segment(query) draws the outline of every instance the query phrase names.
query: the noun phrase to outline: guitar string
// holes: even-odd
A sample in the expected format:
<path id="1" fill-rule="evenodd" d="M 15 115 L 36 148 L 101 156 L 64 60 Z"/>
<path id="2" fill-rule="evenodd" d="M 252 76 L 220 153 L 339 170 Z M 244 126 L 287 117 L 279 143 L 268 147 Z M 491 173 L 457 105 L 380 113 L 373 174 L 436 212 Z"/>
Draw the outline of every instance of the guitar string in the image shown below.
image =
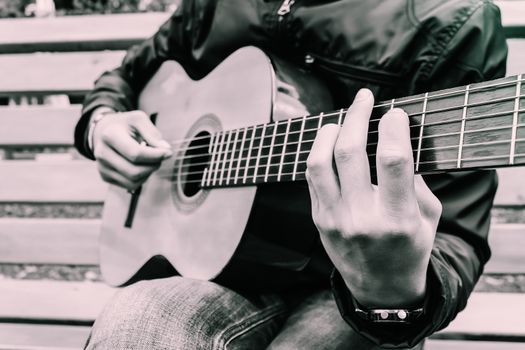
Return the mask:
<path id="1" fill-rule="evenodd" d="M 428 97 L 424 97 L 424 92 L 421 97 L 414 97 L 410 99 L 406 100 L 399 101 L 399 103 L 405 104 L 409 104 L 427 99 L 427 102 L 430 101 L 453 95 L 463 95 L 466 93 L 468 84 L 461 87 L 457 87 L 461 90 L 451 91 L 446 91 L 439 94 L 434 95 L 430 95 L 432 92 L 429 93 Z M 478 92 L 481 90 L 488 88 L 492 90 L 496 90 L 504 86 L 508 86 L 517 85 L 517 83 L 525 81 L 525 78 L 521 78 L 522 74 L 504 78 L 504 79 L 515 78 L 517 80 L 499 82 L 483 86 L 479 86 L 471 87 L 476 84 L 470 84 L 469 91 L 469 95 L 473 92 Z M 378 107 L 391 107 L 391 101 L 382 101 L 382 104 L 378 105 Z M 429 99 L 430 96 L 434 99 Z M 398 99 L 404 99 L 402 97 Z"/>
<path id="2" fill-rule="evenodd" d="M 407 115 L 410 117 L 421 115 L 424 113 L 426 115 L 440 113 L 446 111 L 451 111 L 457 109 L 462 109 L 466 107 L 475 107 L 513 100 L 524 97 L 525 97 L 525 94 L 521 94 L 482 102 L 463 103 L 462 105 L 451 106 L 427 111 L 415 112 Z M 337 111 L 315 115 L 304 116 L 291 118 L 291 123 L 302 123 L 303 119 L 308 122 L 309 120 L 337 116 L 348 111 L 348 108 L 344 108 Z M 472 91 L 475 91 L 488 88 L 492 88 L 496 90 L 506 85 L 516 85 L 518 82 L 525 81 L 525 78 L 515 81 L 507 82 L 475 88 L 469 89 L 469 96 L 473 96 Z M 434 100 L 440 99 L 444 96 L 452 94 L 459 95 L 464 95 L 466 88 L 465 90 L 435 95 L 427 97 L 427 102 Z M 206 138 L 210 136 L 200 136 L 202 137 L 170 140 L 170 143 L 174 145 Z M 275 125 L 278 123 L 274 122 L 272 123 L 268 123 L 236 129 L 239 130 L 252 128 L 256 129 L 266 127 L 271 124 Z M 397 102 L 394 102 L 394 106 L 410 104 L 417 99 L 425 99 L 425 97 Z M 374 109 L 381 107 L 391 106 L 391 102 L 384 102 L 383 100 L 382 104 L 374 105 Z M 381 118 L 369 120 L 369 123 L 375 122 L 379 122 Z M 416 127 L 419 125 L 415 125 L 412 127 Z M 220 132 L 228 132 L 228 130 Z"/>
<path id="3" fill-rule="evenodd" d="M 463 145 L 463 148 L 470 148 L 482 145 L 484 146 L 491 145 L 503 144 L 512 142 L 512 140 L 496 140 L 494 141 L 484 142 L 473 144 L 467 144 Z M 244 172 L 257 169 L 264 169 L 268 167 L 275 167 L 282 163 L 272 164 L 270 159 L 270 164 L 267 163 L 261 166 L 252 165 L 248 164 L 243 167 Z M 227 160 L 218 162 L 217 170 L 209 170 L 207 174 L 218 174 L 223 172 L 221 165 L 225 165 L 231 161 Z M 419 163 L 419 166 L 424 165 L 445 162 L 447 163 L 452 162 L 458 162 L 457 158 L 453 159 L 447 160 L 424 161 Z M 162 178 L 169 178 L 173 177 L 173 171 L 164 171 L 161 169 L 155 174 Z M 198 175 L 204 174 L 204 171 L 187 171 L 177 174 L 181 176 Z M 457 149 L 460 147 L 455 145 L 451 145 L 449 146 L 443 146 L 437 148 L 452 150 Z M 190 166 L 203 165 L 209 164 L 209 162 L 205 163 L 176 167 L 182 169 Z M 289 162 L 283 162 L 282 165 L 292 165 L 296 163 L 294 160 Z M 516 143 L 521 142 L 525 142 L 525 138 L 515 139 Z M 298 152 L 301 154 L 309 153 L 310 149 Z M 375 157 L 376 153 L 367 155 L 368 159 Z M 471 158 L 471 160 L 481 160 L 485 157 L 483 156 L 476 158 Z M 435 148 L 429 148 L 423 149 L 420 152 L 432 150 L 435 150 Z M 297 161 L 297 165 L 306 163 L 306 160 Z M 461 162 L 468 161 L 468 158 L 461 158 Z M 235 164 L 237 165 L 245 159 L 240 159 Z M 515 154 L 515 158 L 517 156 L 525 155 L 525 153 L 521 154 Z M 509 158 L 509 155 L 502 155 L 501 157 Z M 294 155 L 297 153 L 294 152 L 287 155 Z M 412 153 L 416 152 L 418 150 L 413 150 Z M 270 174 L 276 176 L 279 174 Z M 230 173 L 229 168 L 227 173 Z M 268 156 L 263 158 L 269 158 Z"/>
<path id="4" fill-rule="evenodd" d="M 253 159 L 255 158 L 248 154 L 243 158 L 244 150 L 242 155 L 236 151 L 235 152 L 228 150 L 228 151 L 220 155 L 223 160 L 219 161 L 219 163 L 235 161 L 240 162 L 246 160 Z M 506 126 L 501 126 L 464 131 L 464 134 L 471 134 L 489 131 L 495 131 L 507 129 L 511 129 L 514 125 L 504 125 Z M 419 149 L 420 152 L 431 151 L 438 151 L 447 148 L 459 148 L 459 145 L 449 145 L 451 146 L 428 147 Z M 192 156 L 173 158 L 177 161 L 197 158 L 210 157 L 208 153 L 201 154 Z M 297 151 L 297 148 L 290 153 L 283 153 L 282 151 L 272 155 L 272 157 L 277 157 L 279 158 L 291 155 L 295 155 Z M 188 164 L 181 167 L 188 167 L 211 164 L 209 160 L 205 162 Z M 463 147 L 470 147 L 490 144 L 490 142 L 481 142 L 483 143 L 468 144 L 464 144 Z M 446 136 L 452 136 L 460 134 L 460 132 L 453 132 L 449 133 L 437 135 L 441 137 Z M 301 145 L 314 142 L 313 138 L 312 140 L 305 140 L 301 142 Z M 367 143 L 367 147 L 376 146 L 378 142 Z M 295 145 L 299 145 L 299 142 L 291 142 L 286 144 L 286 146 Z M 525 127 L 525 123 L 517 124 L 516 128 Z M 269 155 L 261 155 L 260 159 L 269 158 Z M 310 152 L 310 149 L 304 151 L 300 151 L 299 153 Z M 511 142 L 512 138 L 509 140 L 504 140 L 501 142 Z M 240 155 L 242 158 L 235 158 L 235 155 Z M 411 152 L 418 152 L 417 148 Z M 416 140 L 419 138 L 411 138 L 411 140 Z M 519 143 L 522 139 L 515 140 Z M 232 154 L 234 156 L 233 161 L 231 158 Z"/>
<path id="5" fill-rule="evenodd" d="M 423 161 L 419 163 L 419 166 L 439 164 L 440 163 L 457 163 L 457 158 L 449 159 L 429 161 Z M 194 172 L 183 172 L 177 175 L 181 176 L 185 176 L 198 175 L 204 174 L 204 171 L 198 171 Z M 461 160 L 462 162 L 469 161 L 484 161 L 485 156 L 475 158 L 462 158 Z M 173 179 L 173 175 L 172 171 L 169 175 L 163 174 L 157 174 L 160 178 L 169 179 Z M 244 168 L 246 172 L 251 170 L 255 170 L 255 166 L 249 166 Z M 376 165 L 369 160 L 370 168 L 375 170 Z M 288 165 L 293 165 L 296 163 L 293 161 L 283 163 L 283 166 Z M 277 176 L 280 174 L 272 172 L 269 172 L 268 176 Z M 507 155 L 498 155 L 498 157 L 507 159 L 510 157 Z M 267 165 L 257 167 L 258 170 L 265 169 Z M 302 165 L 307 162 L 304 160 L 297 163 L 298 165 Z M 247 177 L 253 179 L 254 173 L 248 174 Z M 212 174 L 220 174 L 220 171 L 211 171 Z M 260 174 L 256 177 L 265 176 L 265 174 Z M 275 164 L 270 167 L 275 167 L 280 165 Z M 227 171 L 223 176 L 227 176 L 229 171 Z M 453 169 L 464 169 L 462 168 L 454 167 Z M 201 182 L 204 180 L 194 180 L 197 182 Z M 516 155 L 518 156 L 525 155 L 525 153 Z M 432 170 L 439 170 L 439 168 L 431 169 Z M 370 154 L 368 158 L 372 157 Z M 211 182 L 211 175 L 210 180 Z"/>
<path id="6" fill-rule="evenodd" d="M 489 113 L 470 117 L 465 119 L 465 121 L 469 121 L 501 116 L 509 114 L 525 112 L 525 108 L 519 108 L 521 109 L 506 111 Z M 434 122 L 422 124 L 409 125 L 409 129 L 414 129 L 422 126 L 423 128 L 433 126 L 438 126 L 462 122 L 463 118 Z M 252 137 L 258 127 L 262 128 L 267 127 L 267 124 L 260 125 L 226 131 L 219 132 L 213 135 L 218 135 L 217 138 L 229 132 L 232 133 L 236 131 L 240 133 L 243 129 L 246 134 L 252 127 Z M 184 148 L 180 148 L 179 151 L 187 151 L 202 148 L 207 148 L 210 146 L 208 145 L 191 146 Z M 191 139 L 192 141 L 202 139 L 211 138 L 211 134 L 193 139 Z M 482 106 L 500 102 L 500 101 L 493 100 L 493 101 L 477 105 Z M 314 128 L 308 129 L 302 131 L 304 133 L 312 131 L 319 131 L 318 127 Z M 288 133 L 290 135 L 300 134 L 302 130 L 295 130 Z M 225 147 L 234 144 L 234 140 L 226 143 L 221 142 Z M 379 132 L 376 130 L 368 131 L 368 135 L 373 135 Z M 276 132 L 275 137 L 285 136 L 287 133 L 277 133 Z M 260 135 L 253 138 L 254 142 L 261 139 Z M 464 108 L 464 106 L 453 107 L 460 110 Z M 265 136 L 264 139 L 271 138 L 270 134 Z M 509 101 L 516 98 L 505 98 Z M 408 117 L 412 117 L 416 114 L 409 114 Z M 245 140 L 251 140 L 251 136 Z M 520 97 L 525 97 L 525 95 L 520 95 Z M 273 124 L 274 128 L 277 124 Z M 335 124 L 333 123 L 325 123 L 328 124 Z M 171 143 L 174 145 L 177 143 Z"/>
<path id="7" fill-rule="evenodd" d="M 507 155 L 498 155 L 494 156 L 487 156 L 466 158 L 462 158 L 462 163 L 468 162 L 483 161 L 487 161 L 499 159 L 507 159 L 510 157 Z M 428 165 L 438 164 L 445 163 L 457 163 L 457 159 L 447 159 L 445 160 L 441 160 L 422 162 L 419 164 Z M 180 180 L 182 185 L 191 183 L 200 184 L 204 181 L 200 180 Z M 428 169 L 424 171 L 418 172 L 415 174 L 426 173 L 436 171 L 445 170 L 445 169 L 433 168 L 435 169 Z M 245 184 L 248 182 L 253 182 L 254 174 L 248 174 L 249 181 L 237 181 Z M 517 158 L 524 157 L 524 163 L 525 161 L 525 153 L 516 153 L 515 156 Z M 290 172 L 286 173 L 281 173 L 281 177 L 284 176 L 293 176 L 294 172 Z M 295 174 L 298 175 L 304 175 L 306 171 L 296 171 Z M 258 175 L 254 175 L 256 179 L 261 177 L 265 178 L 266 174 L 262 174 Z M 463 168 L 461 167 L 455 167 L 446 169 L 469 169 L 468 167 Z M 375 170 L 376 166 L 374 165 L 370 165 L 370 170 Z M 278 173 L 272 173 L 267 176 L 278 176 Z M 164 177 L 166 180 L 171 178 L 174 182 L 173 177 Z M 502 166 L 509 165 L 511 164 L 498 164 Z M 302 161 L 298 164 L 303 164 L 307 162 Z M 235 184 L 234 179 L 229 181 Z M 217 187 L 212 185 L 210 186 L 203 186 L 206 187 Z M 219 185 L 223 185 L 220 182 Z M 228 182 L 225 184 L 229 184 Z"/>
<path id="8" fill-rule="evenodd" d="M 488 118 L 507 115 L 512 116 L 515 112 L 519 113 L 525 111 L 525 109 L 521 109 L 516 111 L 489 113 L 491 114 L 482 115 L 466 119 L 466 122 Z M 453 132 L 419 136 L 411 137 L 410 140 L 415 141 L 420 139 L 429 139 L 457 135 L 461 133 L 461 131 Z M 231 143 L 222 144 L 225 146 L 226 154 L 231 153 L 239 144 L 239 142 L 229 142 Z M 186 151 L 206 148 L 207 149 L 210 145 L 204 145 L 186 148 L 181 148 L 178 153 L 186 152 Z M 489 131 L 496 130 L 496 129 L 490 127 L 488 128 L 484 128 L 464 131 L 464 133 L 469 133 Z M 189 159 L 197 157 L 201 157 L 207 153 L 207 152 L 199 154 L 176 157 L 176 159 Z M 274 147 L 286 146 L 298 144 L 297 140 L 289 142 L 273 144 Z M 310 136 L 311 133 L 320 130 L 316 128 L 303 130 L 304 136 Z M 442 123 L 434 123 L 431 125 L 425 125 L 422 127 L 450 124 L 449 122 L 444 122 Z M 272 145 L 265 144 L 256 146 L 257 149 L 261 148 L 262 149 L 268 148 Z M 375 134 L 378 132 L 368 132 L 368 137 Z M 513 124 L 502 126 L 500 128 L 512 127 Z M 307 140 L 303 140 L 303 142 L 313 142 L 312 138 Z M 458 123 L 463 120 L 455 120 L 454 123 Z M 516 127 L 525 126 L 522 124 L 517 124 Z M 372 143 L 367 146 L 372 146 L 376 144 Z M 260 140 L 260 137 L 257 137 L 256 139 Z M 265 139 L 269 139 L 266 136 Z M 250 141 L 250 138 L 246 139 Z"/>
<path id="9" fill-rule="evenodd" d="M 488 118 L 508 115 L 512 116 L 515 113 L 520 113 L 525 111 L 525 108 L 517 111 L 512 111 L 496 112 L 465 119 L 466 122 Z M 425 135 L 421 138 L 427 140 L 435 138 L 458 135 L 460 131 L 455 132 L 427 135 Z M 178 160 L 196 158 L 202 157 L 208 155 L 207 151 L 203 153 L 188 155 L 182 155 L 172 159 Z M 183 148 L 176 150 L 178 154 L 186 152 L 190 150 L 203 149 L 208 149 L 210 145 L 201 145 L 203 146 L 198 146 Z M 223 143 L 223 148 L 225 145 L 225 153 L 220 154 L 230 154 L 232 149 L 239 143 L 231 142 L 229 143 Z M 431 125 L 423 125 L 423 128 L 430 126 L 435 126 L 461 122 L 462 119 L 459 120 L 449 121 L 439 123 L 435 123 Z M 490 128 L 484 128 L 464 131 L 464 133 L 469 133 L 490 131 L 494 129 L 489 127 Z M 292 142 L 274 144 L 273 147 L 287 146 L 296 144 L 299 142 L 294 141 Z M 305 136 L 309 136 L 312 132 L 316 132 L 320 129 L 314 128 L 302 131 Z M 256 149 L 270 148 L 270 145 L 264 145 L 255 146 Z M 412 141 L 419 140 L 419 136 L 409 138 Z M 373 135 L 378 132 L 368 132 L 368 136 Z M 521 123 L 515 126 L 518 127 L 522 127 L 525 125 Z M 511 127 L 514 125 L 510 125 L 502 126 L 502 128 Z M 304 140 L 301 142 L 309 142 L 314 140 L 310 139 L 308 140 Z M 371 143 L 366 146 L 372 146 L 378 143 Z M 253 139 L 255 140 L 261 140 L 260 136 Z M 252 138 L 246 138 L 246 140 L 250 140 Z M 299 133 L 299 131 L 294 133 L 294 134 Z"/>

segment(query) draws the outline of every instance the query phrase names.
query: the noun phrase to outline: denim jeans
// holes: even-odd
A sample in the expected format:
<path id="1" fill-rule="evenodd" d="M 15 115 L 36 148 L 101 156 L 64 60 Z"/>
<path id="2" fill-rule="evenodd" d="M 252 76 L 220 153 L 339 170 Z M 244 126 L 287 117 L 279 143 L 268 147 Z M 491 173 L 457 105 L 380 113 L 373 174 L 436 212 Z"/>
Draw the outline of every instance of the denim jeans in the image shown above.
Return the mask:
<path id="1" fill-rule="evenodd" d="M 301 349 L 342 349 L 361 350 L 376 349 L 376 347 L 351 329 L 341 317 L 330 290 L 318 290 L 314 292 L 280 295 L 242 295 L 212 282 L 194 280 L 177 276 L 169 278 L 138 282 L 119 291 L 106 306 L 94 325 L 86 349 L 155 349 L 210 350 L 223 349 L 234 350 L 245 349 L 249 350 L 266 349 L 278 350 Z"/>

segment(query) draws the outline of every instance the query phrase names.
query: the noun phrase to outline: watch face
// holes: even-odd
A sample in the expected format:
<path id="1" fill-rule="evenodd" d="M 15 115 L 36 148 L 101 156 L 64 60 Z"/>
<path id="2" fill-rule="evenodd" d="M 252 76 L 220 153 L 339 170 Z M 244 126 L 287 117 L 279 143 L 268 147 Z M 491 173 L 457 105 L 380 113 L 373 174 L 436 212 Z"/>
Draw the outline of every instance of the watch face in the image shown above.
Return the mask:
<path id="1" fill-rule="evenodd" d="M 369 321 L 374 322 L 380 322 L 409 323 L 417 319 L 423 313 L 423 309 L 422 308 L 413 310 L 403 309 L 376 309 L 364 311 L 365 310 L 356 309 L 357 313 L 363 318 Z"/>

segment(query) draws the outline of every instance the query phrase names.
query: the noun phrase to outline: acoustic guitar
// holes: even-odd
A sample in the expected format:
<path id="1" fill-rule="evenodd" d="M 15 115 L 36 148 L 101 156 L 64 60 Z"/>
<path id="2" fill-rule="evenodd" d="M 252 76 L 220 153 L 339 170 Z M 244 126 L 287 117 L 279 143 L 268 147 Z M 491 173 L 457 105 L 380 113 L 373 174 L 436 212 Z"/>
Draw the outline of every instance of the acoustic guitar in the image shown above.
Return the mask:
<path id="1" fill-rule="evenodd" d="M 256 47 L 245 47 L 232 54 L 202 80 L 192 80 L 177 62 L 166 61 L 145 87 L 139 98 L 139 108 L 149 114 L 163 135 L 172 145 L 174 153 L 133 195 L 119 187 L 111 186 L 104 207 L 100 245 L 100 263 L 104 278 L 111 285 L 125 285 L 156 256 L 163 256 L 180 275 L 200 279 L 215 279 L 231 261 L 264 261 L 273 266 L 299 270 L 306 264 L 317 237 L 309 212 L 309 198 L 304 179 L 308 154 L 318 130 L 327 123 L 342 124 L 346 110 L 329 111 L 333 108 L 330 92 L 314 75 L 277 59 L 271 59 Z M 379 102 L 374 108 L 368 136 L 368 152 L 373 173 L 378 120 L 390 108 L 401 107 L 409 114 L 415 169 L 415 173 L 428 174 L 471 169 L 513 166 L 525 163 L 525 100 L 521 99 L 525 91 L 520 75 L 471 85 Z"/>

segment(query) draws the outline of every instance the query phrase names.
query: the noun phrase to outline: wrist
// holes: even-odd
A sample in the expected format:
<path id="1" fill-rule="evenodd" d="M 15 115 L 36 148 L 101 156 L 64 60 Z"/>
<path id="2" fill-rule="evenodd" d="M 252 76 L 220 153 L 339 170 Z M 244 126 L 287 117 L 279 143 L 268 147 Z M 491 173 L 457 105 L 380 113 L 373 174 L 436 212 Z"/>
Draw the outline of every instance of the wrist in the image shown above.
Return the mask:
<path id="1" fill-rule="evenodd" d="M 116 111 L 109 107 L 105 106 L 101 106 L 96 109 L 92 112 L 88 126 L 87 142 L 88 146 L 92 153 L 94 153 L 94 138 L 95 130 L 96 126 L 101 119 L 106 115 L 111 113 L 115 113 Z"/>
<path id="2" fill-rule="evenodd" d="M 426 291 L 426 268 L 425 272 L 410 274 L 400 272 L 386 275 L 376 276 L 371 274 L 361 273 L 357 278 L 352 274 L 340 273 L 346 285 L 360 305 L 370 308 L 387 307 L 385 308 L 398 307 L 415 307 L 421 305 L 424 299 Z"/>

